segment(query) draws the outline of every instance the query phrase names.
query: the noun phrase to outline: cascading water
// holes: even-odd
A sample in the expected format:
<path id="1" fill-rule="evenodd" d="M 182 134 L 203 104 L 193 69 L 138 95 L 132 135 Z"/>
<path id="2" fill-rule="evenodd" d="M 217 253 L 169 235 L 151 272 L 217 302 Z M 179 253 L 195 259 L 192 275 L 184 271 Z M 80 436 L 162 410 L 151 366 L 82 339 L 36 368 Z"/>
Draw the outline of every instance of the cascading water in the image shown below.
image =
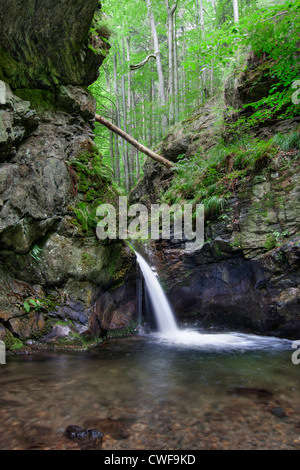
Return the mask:
<path id="1" fill-rule="evenodd" d="M 142 256 L 136 252 L 136 257 L 143 275 L 147 290 L 149 294 L 155 317 L 158 327 L 158 333 L 151 335 L 166 343 L 186 346 L 192 348 L 198 348 L 210 350 L 239 349 L 237 350 L 274 349 L 286 349 L 291 347 L 289 340 L 281 339 L 274 337 L 268 337 L 238 333 L 219 333 L 215 334 L 202 332 L 188 328 L 181 329 L 177 325 L 173 312 L 156 275 Z"/>
<path id="2" fill-rule="evenodd" d="M 148 264 L 140 254 L 136 253 L 137 259 L 144 277 L 145 282 L 148 289 L 156 319 L 158 324 L 159 332 L 164 335 L 169 335 L 178 332 L 178 329 L 174 317 L 173 313 L 165 295 L 161 286 L 157 278 Z"/>

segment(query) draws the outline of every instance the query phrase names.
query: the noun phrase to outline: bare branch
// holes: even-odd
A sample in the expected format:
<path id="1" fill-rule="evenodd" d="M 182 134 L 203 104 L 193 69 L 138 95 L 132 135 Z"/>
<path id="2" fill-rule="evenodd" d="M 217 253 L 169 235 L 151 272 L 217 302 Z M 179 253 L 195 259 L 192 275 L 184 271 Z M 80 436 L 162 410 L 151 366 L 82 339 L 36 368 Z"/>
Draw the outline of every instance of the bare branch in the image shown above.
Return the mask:
<path id="1" fill-rule="evenodd" d="M 156 54 L 149 54 L 141 63 L 134 65 L 130 65 L 130 70 L 135 70 L 142 67 L 148 62 L 150 58 L 152 58 L 156 59 Z"/>

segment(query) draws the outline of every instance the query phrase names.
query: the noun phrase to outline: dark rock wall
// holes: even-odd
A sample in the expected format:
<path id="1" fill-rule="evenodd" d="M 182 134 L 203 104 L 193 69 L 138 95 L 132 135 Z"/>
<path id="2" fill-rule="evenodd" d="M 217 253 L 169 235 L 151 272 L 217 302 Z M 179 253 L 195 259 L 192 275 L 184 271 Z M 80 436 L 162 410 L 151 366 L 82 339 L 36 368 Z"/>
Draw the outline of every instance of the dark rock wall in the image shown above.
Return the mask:
<path id="1" fill-rule="evenodd" d="M 220 238 L 211 242 L 206 242 L 201 250 L 188 254 L 181 249 L 172 247 L 167 241 L 152 245 L 152 261 L 157 266 L 160 277 L 176 315 L 179 320 L 192 322 L 196 320 L 201 324 L 206 326 L 223 327 L 230 329 L 284 337 L 296 338 L 300 336 L 299 305 L 300 261 L 299 237 L 298 234 L 279 247 L 258 257 L 250 258 L 245 257 L 243 250 L 233 248 L 228 242 Z"/>
<path id="2" fill-rule="evenodd" d="M 289 157 L 282 152 L 270 171 L 258 171 L 248 183 L 237 186 L 222 213 L 209 215 L 206 219 L 205 234 L 206 242 L 202 249 L 190 254 L 184 252 L 184 243 L 175 240 L 151 242 L 152 263 L 156 266 L 162 282 L 177 316 L 180 320 L 197 321 L 203 324 L 296 338 L 300 337 L 300 244 L 299 235 L 300 193 L 299 160 L 287 165 Z M 175 127 L 157 149 L 162 155 L 175 161 L 181 153 L 187 157 L 194 154 L 200 148 L 205 152 L 224 136 L 224 129 L 217 125 L 218 113 L 223 110 L 225 120 L 232 121 L 243 113 L 242 103 L 250 103 L 267 95 L 272 83 L 272 77 L 267 77 L 271 64 L 265 64 L 250 55 L 247 72 L 229 77 L 226 83 L 224 96 L 214 97 L 185 121 Z M 173 177 L 172 170 L 167 170 L 147 159 L 144 170 L 145 176 L 131 192 L 131 203 L 139 201 L 147 205 L 158 202 L 161 191 L 167 190 Z M 251 130 L 253 137 L 270 138 L 276 133 L 287 133 L 299 128 L 300 116 L 287 120 L 273 119 Z M 242 111 L 232 113 L 227 107 Z M 246 108 L 246 113 L 251 113 L 251 109 Z"/>
<path id="3" fill-rule="evenodd" d="M 56 85 L 90 85 L 97 77 L 99 68 L 105 56 L 100 53 L 96 55 L 90 47 L 89 38 L 90 26 L 96 10 L 99 4 L 99 0 L 62 0 L 54 2 L 50 0 L 2 0 L 0 6 L 0 78 L 8 83 L 14 88 L 47 88 Z"/>
<path id="4" fill-rule="evenodd" d="M 74 338 L 78 335 L 98 336 L 109 329 L 111 320 L 113 328 L 124 327 L 131 321 L 135 311 L 135 292 L 129 287 L 136 284 L 131 273 L 132 257 L 121 244 L 104 244 L 97 239 L 95 231 L 85 232 L 74 216 L 74 207 L 85 200 L 85 194 L 78 191 L 80 181 L 69 163 L 83 156 L 87 162 L 94 158 L 95 148 L 93 140 L 94 118 L 96 103 L 86 87 L 96 79 L 109 46 L 91 34 L 90 29 L 94 15 L 101 17 L 98 0 L 60 0 L 55 2 L 46 0 L 4 1 L 0 3 L 0 327 L 1 340 L 5 337 L 9 345 L 17 338 L 51 342 L 60 337 Z M 98 189 L 105 188 L 111 197 L 117 197 L 107 178 L 98 183 Z M 128 290 L 123 289 L 124 282 L 128 282 Z"/>

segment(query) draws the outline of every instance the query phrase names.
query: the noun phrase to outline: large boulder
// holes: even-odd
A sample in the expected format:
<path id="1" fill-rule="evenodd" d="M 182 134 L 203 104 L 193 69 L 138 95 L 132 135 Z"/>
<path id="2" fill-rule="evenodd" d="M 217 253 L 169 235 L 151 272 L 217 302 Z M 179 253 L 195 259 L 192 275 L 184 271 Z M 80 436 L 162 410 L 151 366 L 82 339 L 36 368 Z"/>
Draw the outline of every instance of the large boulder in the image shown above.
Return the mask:
<path id="1" fill-rule="evenodd" d="M 99 38 L 96 50 L 90 29 L 93 18 L 99 4 L 99 0 L 58 0 L 54 5 L 52 0 L 2 0 L 0 6 L 0 78 L 8 83 L 14 88 L 47 88 L 62 85 L 75 85 L 86 86 L 91 84 L 98 77 L 98 69 L 106 56 L 107 42 Z"/>
<path id="2" fill-rule="evenodd" d="M 20 345 L 18 339 L 51 343 L 66 339 L 71 342 L 82 335 L 99 336 L 111 328 L 119 328 L 131 322 L 135 309 L 132 273 L 133 257 L 121 243 L 106 243 L 97 239 L 95 209 L 102 202 L 114 202 L 118 195 L 112 184 L 111 176 L 94 144 L 94 117 L 97 103 L 87 88 L 98 76 L 99 68 L 109 49 L 107 28 L 101 26 L 101 6 L 98 0 L 59 0 L 55 2 L 48 0 L 5 0 L 0 3 L 0 322 L 1 336 L 12 349 Z M 105 305 L 105 298 L 110 298 L 111 312 Z M 125 322 L 118 316 L 118 312 L 124 312 Z"/>

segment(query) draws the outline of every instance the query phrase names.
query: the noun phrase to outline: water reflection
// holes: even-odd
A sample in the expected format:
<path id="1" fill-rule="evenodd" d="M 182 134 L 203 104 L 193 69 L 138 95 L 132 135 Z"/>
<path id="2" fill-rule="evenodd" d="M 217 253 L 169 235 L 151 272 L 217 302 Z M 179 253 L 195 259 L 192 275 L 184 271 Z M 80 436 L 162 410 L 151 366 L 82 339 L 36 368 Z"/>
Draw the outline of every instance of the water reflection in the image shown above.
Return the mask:
<path id="1" fill-rule="evenodd" d="M 0 368 L 0 385 L 1 389 L 0 414 L 2 425 L 0 440 L 0 449 L 31 448 L 76 448 L 79 444 L 64 438 L 64 431 L 69 424 L 82 426 L 86 421 L 92 421 L 106 429 L 102 449 L 140 449 L 255 448 L 299 448 L 298 438 L 300 417 L 299 368 L 292 364 L 289 350 L 251 350 L 247 352 L 233 351 L 217 353 L 161 344 L 154 339 L 144 337 L 112 341 L 90 352 L 66 354 L 44 354 L 28 356 L 8 357 L 7 365 Z M 284 419 L 273 414 L 273 409 L 283 409 Z"/>

